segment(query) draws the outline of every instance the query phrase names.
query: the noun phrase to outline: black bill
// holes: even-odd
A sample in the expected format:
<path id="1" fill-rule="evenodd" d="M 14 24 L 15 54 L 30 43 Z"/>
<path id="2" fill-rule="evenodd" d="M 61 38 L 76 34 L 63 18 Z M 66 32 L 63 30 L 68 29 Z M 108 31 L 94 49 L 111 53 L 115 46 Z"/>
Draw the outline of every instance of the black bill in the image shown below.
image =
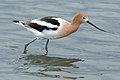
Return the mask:
<path id="1" fill-rule="evenodd" d="M 86 22 L 88 23 L 97 29 L 104 32 L 108 32 L 104 30 L 99 28 L 89 21 Z"/>

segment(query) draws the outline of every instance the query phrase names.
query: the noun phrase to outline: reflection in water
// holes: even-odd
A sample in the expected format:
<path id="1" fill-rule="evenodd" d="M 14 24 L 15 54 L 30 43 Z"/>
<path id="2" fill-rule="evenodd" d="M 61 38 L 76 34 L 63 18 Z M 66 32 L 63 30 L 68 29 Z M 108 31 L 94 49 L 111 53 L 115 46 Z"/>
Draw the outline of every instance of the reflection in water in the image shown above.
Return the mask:
<path id="1" fill-rule="evenodd" d="M 71 67 L 78 68 L 74 65 L 72 64 L 71 63 L 79 61 L 84 61 L 80 59 L 71 59 L 56 57 L 51 57 L 43 55 L 28 55 L 27 57 L 26 55 L 26 60 L 30 62 L 31 64 L 36 65 L 42 65 L 46 64 L 48 66 L 60 66 Z"/>
<path id="2" fill-rule="evenodd" d="M 73 73 L 73 72 L 68 71 L 64 71 L 67 70 L 63 68 L 71 68 L 69 69 L 74 68 L 80 68 L 73 64 L 72 63 L 80 61 L 84 61 L 85 60 L 77 59 L 62 58 L 58 57 L 51 57 L 43 55 L 28 55 L 26 56 L 25 56 L 19 59 L 22 60 L 26 61 L 30 64 L 23 64 L 25 65 L 21 67 L 24 69 L 23 72 L 24 74 L 37 76 L 44 77 L 60 78 L 61 77 L 66 79 L 70 79 L 85 78 L 80 76 L 79 77 L 73 76 Z M 65 76 L 64 74 L 69 74 L 69 75 L 69 76 Z M 26 68 L 26 65 L 30 67 Z M 72 73 L 72 75 L 70 75 L 71 73 Z M 23 68 L 25 67 L 26 69 Z"/>

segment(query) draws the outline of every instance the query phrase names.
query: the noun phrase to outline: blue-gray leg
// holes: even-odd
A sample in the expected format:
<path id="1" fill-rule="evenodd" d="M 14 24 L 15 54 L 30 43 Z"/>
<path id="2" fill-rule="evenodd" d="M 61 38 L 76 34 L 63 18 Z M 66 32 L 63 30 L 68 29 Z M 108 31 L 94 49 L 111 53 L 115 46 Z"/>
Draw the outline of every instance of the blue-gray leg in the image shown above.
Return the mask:
<path id="1" fill-rule="evenodd" d="M 45 46 L 46 53 L 44 54 L 47 55 L 48 53 L 48 46 L 47 48 L 49 41 L 49 40 L 48 38 Z"/>
<path id="2" fill-rule="evenodd" d="M 38 39 L 36 38 L 34 39 L 26 44 L 25 44 L 24 48 L 24 52 L 22 53 L 26 54 L 27 53 L 27 49 L 28 45 L 29 45 Z"/>

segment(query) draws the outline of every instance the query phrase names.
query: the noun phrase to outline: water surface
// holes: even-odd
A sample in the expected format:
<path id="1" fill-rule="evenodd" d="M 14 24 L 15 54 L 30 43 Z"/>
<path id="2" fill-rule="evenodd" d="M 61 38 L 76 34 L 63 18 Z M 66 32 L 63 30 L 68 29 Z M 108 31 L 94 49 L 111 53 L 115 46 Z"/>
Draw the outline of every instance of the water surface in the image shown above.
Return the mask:
<path id="1" fill-rule="evenodd" d="M 0 3 L 0 80 L 56 80 L 119 80 L 120 72 L 120 16 L 120 0 L 110 0 L 112 1 L 106 0 L 97 1 L 95 0 L 77 0 L 79 1 L 71 0 L 67 1 L 61 0 L 55 1 L 47 0 L 41 1 L 43 0 L 1 0 Z M 99 31 L 87 24 L 82 24 L 78 31 L 75 33 L 65 38 L 57 40 L 50 41 L 49 48 L 49 53 L 47 56 L 43 56 L 44 52 L 44 46 L 46 41 L 42 40 L 39 40 L 29 46 L 27 55 L 22 54 L 24 45 L 26 43 L 34 38 L 34 35 L 22 27 L 14 24 L 13 25 L 12 20 L 16 19 L 19 20 L 23 20 L 32 19 L 45 16 L 56 16 L 64 18 L 70 21 L 71 21 L 74 14 L 79 11 L 82 11 L 88 14 L 90 21 L 92 22 L 101 28 L 108 31 L 106 33 Z"/>

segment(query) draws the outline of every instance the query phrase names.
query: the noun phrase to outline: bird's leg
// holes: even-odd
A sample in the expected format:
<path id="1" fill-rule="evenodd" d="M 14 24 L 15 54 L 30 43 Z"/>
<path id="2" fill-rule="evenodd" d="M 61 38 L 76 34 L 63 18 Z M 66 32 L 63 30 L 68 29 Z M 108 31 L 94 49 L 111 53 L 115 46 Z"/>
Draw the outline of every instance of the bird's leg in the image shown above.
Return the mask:
<path id="1" fill-rule="evenodd" d="M 49 40 L 48 38 L 45 46 L 46 53 L 44 54 L 47 55 L 48 53 L 48 46 L 47 48 L 49 41 Z"/>
<path id="2" fill-rule="evenodd" d="M 26 54 L 27 53 L 27 49 L 28 45 L 29 45 L 33 42 L 37 40 L 37 38 L 34 39 L 26 44 L 25 44 L 24 48 L 24 52 L 22 53 Z"/>

